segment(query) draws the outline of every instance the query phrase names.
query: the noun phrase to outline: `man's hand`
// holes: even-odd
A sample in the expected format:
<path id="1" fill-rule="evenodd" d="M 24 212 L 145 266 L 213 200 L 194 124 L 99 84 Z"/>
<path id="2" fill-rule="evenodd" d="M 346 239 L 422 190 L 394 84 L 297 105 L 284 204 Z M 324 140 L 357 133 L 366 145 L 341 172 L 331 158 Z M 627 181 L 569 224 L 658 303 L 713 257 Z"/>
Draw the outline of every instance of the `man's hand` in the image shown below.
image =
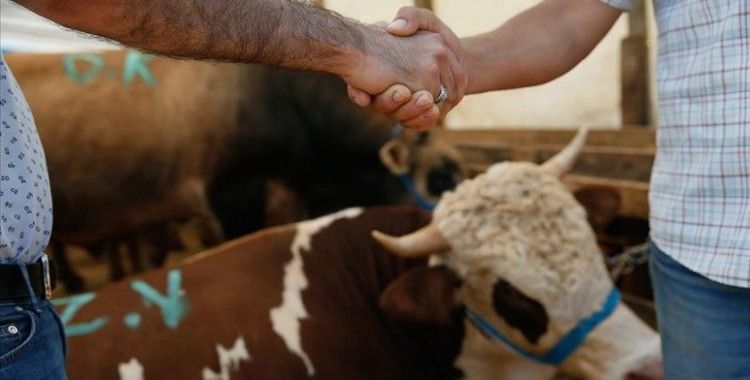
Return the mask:
<path id="1" fill-rule="evenodd" d="M 426 90 L 434 93 L 438 92 L 441 81 L 446 81 L 445 85 L 453 87 L 453 81 L 452 65 L 456 58 L 439 35 L 434 33 L 422 32 L 414 34 L 411 38 L 401 38 L 393 36 L 387 32 L 384 25 L 373 25 L 364 34 L 364 49 L 352 62 L 352 67 L 342 77 L 351 85 L 369 94 L 382 94 L 389 86 L 400 83 L 414 90 Z"/>
<path id="2" fill-rule="evenodd" d="M 164 55 L 238 62 L 252 62 L 295 69 L 322 71 L 338 75 L 364 92 L 360 93 L 369 104 L 370 94 L 381 94 L 394 84 L 402 83 L 406 92 L 389 92 L 393 102 L 404 102 L 411 98 L 411 91 L 424 90 L 421 96 L 414 97 L 413 104 L 428 110 L 427 119 L 437 119 L 438 110 L 433 105 L 432 96 L 437 93 L 441 83 L 447 87 L 451 103 L 462 93 L 465 81 L 459 57 L 454 54 L 440 35 L 433 33 L 409 31 L 412 37 L 402 38 L 391 35 L 382 28 L 367 26 L 327 10 L 308 5 L 296 0 L 247 0 L 238 2 L 225 0 L 163 0 L 157 1 L 139 0 L 68 1 L 64 0 L 13 0 L 33 11 L 68 27 L 113 39 L 127 45 Z"/>
<path id="3" fill-rule="evenodd" d="M 353 69 L 351 74 L 343 76 L 350 86 L 349 94 L 353 101 L 362 106 L 370 105 L 373 99 L 370 94 L 379 94 L 372 107 L 382 113 L 387 113 L 411 127 L 432 125 L 439 118 L 440 110 L 434 103 L 434 98 L 438 95 L 441 84 L 447 89 L 449 97 L 445 103 L 452 103 L 463 94 L 466 81 L 461 56 L 457 55 L 446 39 L 437 33 L 388 27 L 394 30 L 389 35 L 385 24 L 374 25 L 371 42 L 366 43 L 365 55 Z M 395 109 L 404 104 L 408 104 L 403 111 Z M 394 37 L 407 34 L 408 38 Z M 405 27 L 408 22 L 400 21 Z M 411 91 L 418 91 L 413 96 Z"/>
<path id="4" fill-rule="evenodd" d="M 421 32 L 408 39 L 396 37 L 386 32 L 385 27 L 373 27 L 297 0 L 247 0 L 241 1 L 219 0 L 110 0 L 88 1 L 46 0 L 13 0 L 24 6 L 65 26 L 113 39 L 127 45 L 164 55 L 238 62 L 252 62 L 295 69 L 322 71 L 338 75 L 369 94 L 380 94 L 395 83 L 402 83 L 412 90 L 424 90 L 434 93 L 438 91 L 441 82 L 451 90 L 455 88 L 453 72 L 457 59 L 438 34 Z"/>
<path id="5" fill-rule="evenodd" d="M 450 50 L 454 58 L 450 63 L 452 86 L 444 82 L 448 91 L 448 99 L 438 105 L 433 102 L 433 94 L 426 91 L 419 91 L 413 94 L 408 89 L 412 86 L 395 85 L 373 98 L 355 84 L 351 82 L 348 90 L 350 96 L 355 103 L 361 106 L 369 106 L 378 112 L 390 115 L 394 119 L 401 121 L 404 126 L 417 129 L 423 129 L 435 124 L 463 98 L 468 80 L 464 67 L 464 53 L 459 39 L 447 26 L 430 11 L 414 7 L 404 7 L 398 13 L 395 20 L 387 27 L 387 31 L 394 35 L 404 37 L 422 34 L 427 31 L 438 34 L 444 43 Z"/>

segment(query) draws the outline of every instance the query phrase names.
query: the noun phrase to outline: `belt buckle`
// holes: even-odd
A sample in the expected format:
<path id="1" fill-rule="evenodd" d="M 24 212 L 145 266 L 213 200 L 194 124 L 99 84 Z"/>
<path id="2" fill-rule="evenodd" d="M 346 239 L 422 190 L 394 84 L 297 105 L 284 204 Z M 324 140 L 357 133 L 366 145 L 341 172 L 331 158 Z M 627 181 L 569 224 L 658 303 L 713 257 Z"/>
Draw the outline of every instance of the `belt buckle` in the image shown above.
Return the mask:
<path id="1" fill-rule="evenodd" d="M 49 261 L 47 255 L 43 253 L 41 260 L 43 275 L 45 299 L 50 300 L 52 297 L 52 291 L 50 271 Z"/>

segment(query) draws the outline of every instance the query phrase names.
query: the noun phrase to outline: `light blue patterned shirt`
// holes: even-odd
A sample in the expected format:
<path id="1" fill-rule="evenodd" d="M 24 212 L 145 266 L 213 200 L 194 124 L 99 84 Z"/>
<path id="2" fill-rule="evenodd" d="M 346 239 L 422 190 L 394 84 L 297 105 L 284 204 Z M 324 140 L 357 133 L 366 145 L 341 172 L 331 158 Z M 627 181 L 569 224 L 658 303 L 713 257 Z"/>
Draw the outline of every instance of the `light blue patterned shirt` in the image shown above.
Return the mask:
<path id="1" fill-rule="evenodd" d="M 0 52 L 0 263 L 5 264 L 34 262 L 40 258 L 49 240 L 52 224 L 52 205 L 47 168 L 43 150 L 30 109 L 17 83 Z"/>
<path id="2" fill-rule="evenodd" d="M 690 269 L 718 282 L 739 287 L 750 287 L 750 0 L 653 0 L 659 35 L 658 71 L 657 75 L 660 117 L 657 135 L 657 153 L 652 174 L 650 195 L 652 240 L 663 250 L 676 260 Z M 634 0 L 601 0 L 610 5 L 625 10 L 631 9 Z"/>

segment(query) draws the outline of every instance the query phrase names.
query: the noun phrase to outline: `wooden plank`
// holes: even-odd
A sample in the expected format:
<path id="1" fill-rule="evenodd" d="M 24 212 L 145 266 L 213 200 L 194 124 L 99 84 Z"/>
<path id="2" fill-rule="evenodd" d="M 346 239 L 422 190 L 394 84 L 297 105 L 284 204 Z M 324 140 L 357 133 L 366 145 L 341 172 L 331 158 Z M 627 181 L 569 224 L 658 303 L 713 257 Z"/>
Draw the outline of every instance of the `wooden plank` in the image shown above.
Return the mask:
<path id="1" fill-rule="evenodd" d="M 423 8 L 431 10 L 433 10 L 433 7 L 432 0 L 415 0 L 414 3 L 416 7 Z"/>
<path id="2" fill-rule="evenodd" d="M 628 13 L 629 27 L 629 35 L 621 43 L 621 96 L 622 118 L 623 124 L 647 125 L 650 121 L 651 115 L 651 101 L 649 81 L 650 77 L 650 50 L 647 43 L 647 19 L 644 0 L 635 0 L 633 9 Z"/>
<path id="3" fill-rule="evenodd" d="M 622 130 L 599 130 L 591 131 L 589 138 L 570 175 L 565 177 L 564 182 L 573 190 L 586 186 L 601 186 L 615 188 L 621 196 L 622 204 L 621 215 L 648 218 L 648 188 L 655 151 L 654 130 L 645 128 L 627 128 Z M 561 150 L 575 134 L 574 130 L 445 130 L 436 132 L 459 149 L 472 176 L 483 172 L 492 164 L 503 161 L 526 161 L 541 163 Z"/>
<path id="4" fill-rule="evenodd" d="M 650 178 L 654 157 L 655 149 L 651 147 L 626 147 L 586 146 L 579 157 L 572 172 L 578 174 L 625 180 L 648 182 Z M 506 161 L 528 161 L 536 163 L 542 163 L 560 151 L 565 146 L 561 144 L 540 144 L 518 145 L 494 142 L 488 142 L 474 143 L 463 142 L 454 144 L 461 153 L 465 161 L 474 164 L 490 165 L 497 162 Z"/>
<path id="5" fill-rule="evenodd" d="M 648 192 L 649 186 L 649 182 L 632 181 L 589 176 L 576 174 L 571 174 L 563 177 L 563 182 L 572 191 L 585 187 L 591 186 L 596 187 L 609 187 L 617 190 L 621 199 L 621 207 L 618 215 L 642 218 L 647 219 L 649 215 Z M 486 171 L 490 165 L 482 164 L 468 163 L 467 167 L 472 177 Z"/>
<path id="6" fill-rule="evenodd" d="M 632 36 L 624 39 L 621 43 L 621 92 L 622 122 L 625 124 L 640 124 L 645 125 L 650 122 L 650 113 L 651 101 L 649 83 L 650 72 L 649 63 L 649 50 L 645 36 Z"/>
<path id="7" fill-rule="evenodd" d="M 469 143 L 489 143 L 494 142 L 508 144 L 558 144 L 563 145 L 570 141 L 575 133 L 575 129 L 559 130 L 535 129 L 463 129 L 459 130 L 437 129 L 433 132 L 454 144 Z M 640 147 L 655 147 L 655 132 L 653 128 L 627 127 L 619 130 L 591 130 L 587 139 L 587 146 L 617 146 Z"/>
<path id="8" fill-rule="evenodd" d="M 584 176 L 572 174 L 564 177 L 563 182 L 573 191 L 585 186 L 608 187 L 613 188 L 617 190 L 621 198 L 621 207 L 618 215 L 636 217 L 647 219 L 649 215 L 648 194 L 649 184 L 645 182 L 619 180 L 606 178 Z"/>
<path id="9" fill-rule="evenodd" d="M 628 13 L 629 36 L 644 36 L 648 34 L 647 28 L 648 24 L 647 21 L 646 8 L 644 0 L 634 0 L 633 3 L 633 7 Z"/>
<path id="10" fill-rule="evenodd" d="M 568 145 L 568 141 L 557 143 L 519 144 L 512 142 L 484 141 L 473 141 L 469 142 L 465 141 L 451 141 L 452 145 L 461 148 L 498 149 L 498 150 L 511 149 L 520 150 L 518 149 L 545 151 L 558 151 Z M 650 146 L 642 147 L 618 146 L 592 146 L 587 142 L 584 148 L 584 152 L 590 153 L 611 154 L 626 154 L 655 155 L 655 147 Z"/>

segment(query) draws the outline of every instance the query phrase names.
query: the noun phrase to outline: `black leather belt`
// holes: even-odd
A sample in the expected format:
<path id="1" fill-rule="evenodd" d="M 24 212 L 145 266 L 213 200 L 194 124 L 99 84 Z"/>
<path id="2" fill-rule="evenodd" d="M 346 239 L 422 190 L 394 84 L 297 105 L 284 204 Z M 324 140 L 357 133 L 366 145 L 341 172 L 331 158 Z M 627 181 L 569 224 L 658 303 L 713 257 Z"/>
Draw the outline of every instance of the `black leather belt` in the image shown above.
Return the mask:
<path id="1" fill-rule="evenodd" d="M 23 275 L 21 268 L 17 265 L 0 265 L 0 303 L 12 301 L 17 301 L 30 298 L 29 290 Z M 47 299 L 51 299 L 51 291 L 56 287 L 56 279 L 54 267 L 48 260 L 46 254 L 40 260 L 35 263 L 26 265 L 32 289 L 35 295 L 42 298 Z"/>

